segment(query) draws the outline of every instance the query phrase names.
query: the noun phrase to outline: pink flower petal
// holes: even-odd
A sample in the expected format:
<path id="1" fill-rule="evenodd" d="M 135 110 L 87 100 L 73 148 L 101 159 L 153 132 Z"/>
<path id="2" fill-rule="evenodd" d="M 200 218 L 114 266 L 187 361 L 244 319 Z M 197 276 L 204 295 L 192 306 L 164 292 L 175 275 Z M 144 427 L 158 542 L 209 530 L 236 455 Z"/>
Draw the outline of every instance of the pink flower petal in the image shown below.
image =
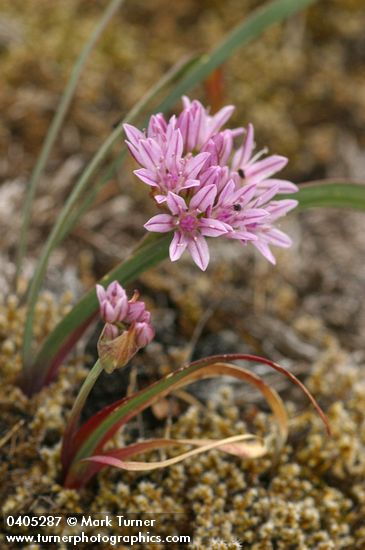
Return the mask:
<path id="1" fill-rule="evenodd" d="M 183 95 L 185 96 L 182 96 L 182 101 L 184 109 L 186 109 L 190 108 L 191 104 L 191 100 L 187 96 Z"/>
<path id="2" fill-rule="evenodd" d="M 243 143 L 242 147 L 239 148 L 233 157 L 232 166 L 233 170 L 236 170 L 240 168 L 244 169 L 252 155 L 255 144 L 254 143 L 254 129 L 251 123 L 248 126 L 246 134 Z"/>
<path id="3" fill-rule="evenodd" d="M 256 241 L 252 241 L 254 242 L 252 243 L 257 249 L 268 261 L 274 265 L 276 264 L 276 260 L 271 251 L 269 247 L 264 241 L 260 240 Z"/>
<path id="4" fill-rule="evenodd" d="M 144 302 L 142 301 L 137 301 L 135 302 L 129 302 L 128 307 L 128 309 L 126 319 L 127 322 L 130 323 L 144 320 L 143 317 L 146 312 L 146 307 Z"/>
<path id="5" fill-rule="evenodd" d="M 167 196 L 167 203 L 168 207 L 173 215 L 180 215 L 181 213 L 182 212 L 187 210 L 187 207 L 184 199 L 178 195 L 172 192 L 169 192 Z"/>
<path id="6" fill-rule="evenodd" d="M 174 227 L 174 224 L 172 216 L 165 214 L 160 214 L 151 218 L 144 226 L 148 231 L 155 232 L 162 232 L 162 233 L 171 231 Z"/>
<path id="7" fill-rule="evenodd" d="M 127 144 L 128 149 L 130 152 L 132 156 L 136 161 L 138 163 L 141 165 L 143 164 L 143 160 L 139 152 L 139 148 L 138 150 L 133 144 L 126 140 L 125 139 L 125 143 Z"/>
<path id="8" fill-rule="evenodd" d="M 170 245 L 169 252 L 170 257 L 171 261 L 175 261 L 179 259 L 185 250 L 187 246 L 187 242 L 185 238 L 181 232 L 180 231 L 176 231 Z"/>
<path id="9" fill-rule="evenodd" d="M 210 256 L 208 246 L 206 242 L 204 237 L 197 235 L 189 240 L 188 245 L 188 249 L 193 259 L 196 264 L 201 270 L 205 271 L 209 263 Z"/>
<path id="10" fill-rule="evenodd" d="M 276 155 L 272 155 L 260 161 L 258 161 L 248 166 L 245 170 L 245 176 L 253 182 L 258 183 L 268 178 L 275 173 L 281 170 L 287 164 L 288 160 L 287 158 L 282 156 Z"/>
<path id="11" fill-rule="evenodd" d="M 237 202 L 244 206 L 248 204 L 254 196 L 257 190 L 257 185 L 255 184 L 245 184 L 244 186 L 237 190 L 234 196 L 233 197 L 233 202 Z"/>
<path id="12" fill-rule="evenodd" d="M 155 187 L 159 186 L 158 185 L 156 178 L 155 173 L 145 168 L 140 169 L 136 170 L 133 173 L 142 181 L 148 185 Z"/>
<path id="13" fill-rule="evenodd" d="M 228 231 L 232 231 L 232 227 L 227 224 L 216 219 L 210 218 L 203 218 L 199 220 L 199 230 L 201 235 L 209 237 L 217 237 L 222 235 L 228 232 Z"/>
<path id="14" fill-rule="evenodd" d="M 171 140 L 169 140 L 167 148 L 165 154 L 165 160 L 167 168 L 172 172 L 177 169 L 177 163 L 181 158 L 183 151 L 183 139 L 179 128 L 172 133 Z"/>
<path id="15" fill-rule="evenodd" d="M 167 195 L 164 195 L 158 194 L 154 196 L 155 201 L 159 204 L 161 204 L 165 202 L 166 202 L 167 197 L 165 196 Z"/>
<path id="16" fill-rule="evenodd" d="M 96 287 L 96 292 L 99 303 L 100 303 L 107 299 L 106 292 L 104 288 L 99 284 L 97 284 Z"/>
<path id="17" fill-rule="evenodd" d="M 187 139 L 189 131 L 189 127 L 191 122 L 191 119 L 190 114 L 188 110 L 184 110 L 179 116 L 177 120 L 177 126 L 180 130 L 185 148 L 188 149 L 187 144 Z"/>
<path id="18" fill-rule="evenodd" d="M 181 188 L 182 189 L 187 189 L 189 188 L 196 187 L 200 186 L 201 183 L 200 180 L 196 179 L 187 179 L 184 184 Z"/>
<path id="19" fill-rule="evenodd" d="M 112 340 L 118 337 L 119 335 L 119 331 L 118 327 L 112 324 L 108 323 L 106 323 L 104 329 L 103 334 L 106 340 Z"/>
<path id="20" fill-rule="evenodd" d="M 286 199 L 278 201 L 273 201 L 265 208 L 270 215 L 270 220 L 273 221 L 285 215 L 294 208 L 298 205 L 298 201 L 293 199 Z"/>
<path id="21" fill-rule="evenodd" d="M 204 187 L 197 192 L 192 198 L 190 202 L 190 208 L 198 210 L 199 212 L 203 212 L 209 207 L 213 205 L 215 198 L 217 194 L 217 189 L 215 185 L 210 185 Z"/>
<path id="22" fill-rule="evenodd" d="M 223 236 L 226 238 L 241 240 L 242 242 L 259 240 L 258 239 L 258 237 L 254 234 L 248 231 L 242 230 L 234 230 L 234 231 Z"/>
<path id="23" fill-rule="evenodd" d="M 209 136 L 206 136 L 206 139 L 208 139 L 213 135 L 218 132 L 231 116 L 235 108 L 234 106 L 230 105 L 231 106 L 226 106 L 219 110 L 211 119 L 209 126 Z"/>
<path id="24" fill-rule="evenodd" d="M 153 139 L 149 138 L 148 139 L 140 141 L 139 146 L 139 154 L 142 161 L 142 165 L 146 168 L 155 171 L 160 164 L 162 157 L 162 152 L 160 146 Z"/>
<path id="25" fill-rule="evenodd" d="M 232 137 L 235 138 L 243 134 L 245 134 L 246 131 L 245 130 L 243 127 L 238 127 L 234 129 L 232 129 L 230 130 Z"/>
<path id="26" fill-rule="evenodd" d="M 297 186 L 293 183 L 289 181 L 285 180 L 277 179 L 266 179 L 260 183 L 260 187 L 264 188 L 268 188 L 268 187 L 273 185 L 278 186 L 278 193 L 291 193 L 296 192 L 299 190 Z"/>
<path id="27" fill-rule="evenodd" d="M 257 209 L 253 208 L 246 211 L 244 211 L 244 222 L 248 224 L 252 224 L 254 223 L 261 222 L 266 218 L 268 217 L 268 212 L 264 209 Z"/>
<path id="28" fill-rule="evenodd" d="M 279 187 L 277 186 L 273 186 L 266 190 L 263 190 L 256 198 L 255 203 L 254 203 L 256 207 L 259 207 L 269 202 L 276 195 L 277 195 Z"/>
<path id="29" fill-rule="evenodd" d="M 199 177 L 201 185 L 203 186 L 210 185 L 217 185 L 219 180 L 221 176 L 222 168 L 218 166 L 212 166 L 207 169 L 201 172 Z"/>
<path id="30" fill-rule="evenodd" d="M 157 115 L 152 115 L 148 127 L 147 135 L 149 138 L 153 138 L 166 132 L 167 128 L 167 124 L 165 119 L 162 113 L 158 113 Z"/>
<path id="31" fill-rule="evenodd" d="M 193 127 L 194 136 L 192 142 L 192 149 L 198 148 L 199 146 L 199 138 L 203 129 L 204 129 L 205 120 L 206 116 L 205 115 L 205 111 L 202 105 L 198 102 L 196 102 L 197 104 L 196 110 L 194 118 Z"/>
<path id="32" fill-rule="evenodd" d="M 208 152 L 204 152 L 190 158 L 186 163 L 184 173 L 185 176 L 191 179 L 195 179 L 206 162 L 210 155 Z"/>
<path id="33" fill-rule="evenodd" d="M 292 245 L 292 241 L 288 235 L 278 229 L 274 228 L 272 228 L 265 233 L 265 237 L 269 243 L 275 246 L 286 248 L 290 247 Z"/>
<path id="34" fill-rule="evenodd" d="M 146 137 L 143 132 L 142 132 L 137 128 L 129 124 L 125 123 L 124 125 L 123 123 L 123 128 L 127 137 L 127 138 L 132 145 L 138 149 L 139 144 L 140 140 L 145 139 Z"/>
<path id="35" fill-rule="evenodd" d="M 223 206 L 229 204 L 233 204 L 235 201 L 235 184 L 233 180 L 229 180 L 225 185 L 222 190 L 219 196 L 218 201 L 219 206 Z"/>
<path id="36" fill-rule="evenodd" d="M 222 133 L 223 137 L 223 141 L 222 146 L 220 150 L 219 156 L 220 158 L 220 163 L 221 165 L 225 165 L 228 161 L 231 155 L 233 146 L 233 139 L 232 134 L 230 130 L 227 130 Z"/>
<path id="37" fill-rule="evenodd" d="M 153 328 L 149 323 L 143 322 L 138 322 L 135 324 L 136 334 L 136 341 L 139 348 L 144 347 L 150 343 L 153 339 L 155 335 L 155 332 Z"/>

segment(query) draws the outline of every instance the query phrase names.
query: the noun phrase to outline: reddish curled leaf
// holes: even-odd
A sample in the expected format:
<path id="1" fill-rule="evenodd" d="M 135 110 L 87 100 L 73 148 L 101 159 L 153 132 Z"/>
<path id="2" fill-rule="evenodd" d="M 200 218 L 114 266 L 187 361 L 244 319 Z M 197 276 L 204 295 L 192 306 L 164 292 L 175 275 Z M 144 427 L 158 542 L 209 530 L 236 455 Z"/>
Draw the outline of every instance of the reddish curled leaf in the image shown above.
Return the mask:
<path id="1" fill-rule="evenodd" d="M 288 430 L 287 425 L 287 415 L 282 401 L 275 390 L 270 388 L 259 376 L 241 367 L 234 365 L 219 363 L 214 364 L 204 365 L 194 364 L 195 369 L 191 369 L 192 364 L 167 375 L 166 377 L 131 397 L 128 402 L 123 401 L 121 405 L 112 411 L 110 406 L 110 414 L 97 426 L 98 433 L 104 432 L 94 450 L 96 452 L 100 451 L 107 441 L 111 439 L 119 428 L 124 425 L 138 414 L 163 397 L 180 388 L 199 380 L 225 375 L 234 377 L 248 382 L 255 386 L 261 391 L 271 407 L 278 422 L 281 442 L 285 442 Z M 161 387 L 164 382 L 169 382 L 166 388 Z"/>
<path id="2" fill-rule="evenodd" d="M 73 461 L 70 467 L 65 469 L 66 487 L 79 487 L 88 481 L 93 474 L 91 465 L 85 466 L 84 459 L 94 456 L 103 456 L 103 446 L 111 439 L 118 429 L 146 408 L 175 390 L 201 379 L 223 375 L 229 375 L 248 382 L 254 385 L 261 391 L 271 407 L 278 424 L 279 431 L 278 446 L 282 446 L 287 438 L 288 428 L 288 422 L 285 408 L 278 394 L 265 383 L 261 378 L 240 366 L 228 364 L 223 361 L 230 360 L 240 360 L 265 364 L 283 374 L 300 387 L 313 404 L 326 426 L 329 433 L 330 431 L 328 420 L 314 398 L 301 382 L 290 372 L 269 360 L 258 356 L 242 354 L 224 354 L 210 357 L 197 361 L 170 374 L 127 399 L 123 399 L 109 406 L 89 420 L 79 431 L 75 440 Z"/>
<path id="3" fill-rule="evenodd" d="M 207 367 L 214 363 L 215 360 L 235 360 L 239 359 L 251 362 L 268 364 L 270 367 L 272 362 L 259 356 L 240 354 L 233 355 L 215 356 L 194 362 L 173 372 L 132 396 L 118 401 L 113 404 L 108 406 L 93 417 L 84 425 L 80 429 L 77 435 L 77 446 L 80 450 L 96 429 L 99 433 L 103 432 L 103 435 L 97 446 L 91 452 L 99 451 L 108 440 L 112 438 L 118 429 L 146 408 L 163 397 L 175 390 L 197 380 L 221 375 L 219 374 L 214 374 L 214 370 L 205 369 L 203 373 L 201 367 Z M 273 393 L 280 399 L 275 391 L 270 389 L 258 376 L 246 370 L 242 367 L 234 366 L 241 373 L 245 372 L 248 378 L 255 378 L 261 381 L 267 387 L 268 391 Z M 81 459 L 83 458 L 82 453 L 77 452 Z M 112 422 L 107 421 L 112 416 Z M 283 434 L 283 439 L 286 439 L 286 434 Z M 104 426 L 104 429 L 98 429 Z M 295 380 L 295 376 L 291 375 Z"/>
<path id="4" fill-rule="evenodd" d="M 216 448 L 227 453 L 245 458 L 256 458 L 264 455 L 267 450 L 264 443 L 257 437 L 250 434 L 246 434 L 215 441 L 205 439 L 197 440 L 186 439 L 182 440 L 157 439 L 144 441 L 119 449 L 112 449 L 100 454 L 84 459 L 78 463 L 79 467 L 79 472 L 82 472 L 82 480 L 76 475 L 69 475 L 67 479 L 67 486 L 70 488 L 78 488 L 86 483 L 96 474 L 107 466 L 113 466 L 120 467 L 124 469 L 143 470 L 161 468 L 171 465 L 164 463 L 148 463 L 139 462 L 135 463 L 130 467 L 130 462 L 126 459 L 149 451 L 182 445 L 195 445 L 200 447 L 199 452 L 204 452 L 211 449 Z M 189 456 L 184 453 L 174 459 L 174 463 L 183 460 Z M 87 469 L 81 470 L 82 463 L 88 462 Z M 241 443 L 245 440 L 251 440 L 251 443 Z M 150 464 L 152 464 L 152 467 L 146 467 Z"/>
<path id="5" fill-rule="evenodd" d="M 200 365 L 209 363 L 212 361 L 235 361 L 239 360 L 259 362 L 270 367 L 284 375 L 291 380 L 294 384 L 298 386 L 310 401 L 320 417 L 327 431 L 328 435 L 331 435 L 331 428 L 327 417 L 312 394 L 300 380 L 292 373 L 283 367 L 268 359 L 248 354 L 223 354 L 208 357 L 191 363 L 191 365 Z"/>
<path id="6" fill-rule="evenodd" d="M 90 477 L 90 468 L 81 462 L 83 459 L 102 454 L 104 445 L 115 433 L 117 429 L 155 402 L 175 390 L 198 380 L 225 375 L 231 376 L 247 382 L 257 387 L 262 393 L 271 407 L 278 424 L 279 432 L 278 445 L 283 445 L 287 436 L 287 417 L 284 405 L 275 390 L 271 389 L 259 376 L 241 367 L 224 363 L 217 363 L 210 365 L 202 365 L 196 364 L 187 366 L 168 375 L 161 380 L 136 394 L 127 400 L 117 403 L 114 409 L 111 405 L 107 414 L 102 414 L 102 420 L 94 425 L 94 430 L 87 429 L 89 436 L 80 441 L 79 449 L 68 472 L 66 471 L 66 478 L 65 483 L 67 487 L 77 487 L 83 485 Z"/>
<path id="7" fill-rule="evenodd" d="M 177 440 L 159 439 L 147 441 L 121 449 L 107 451 L 101 455 L 96 455 L 83 460 L 95 463 L 99 466 L 99 470 L 107 466 L 112 466 L 127 470 L 140 471 L 159 469 L 175 464 L 185 459 L 213 449 L 218 449 L 229 454 L 245 458 L 257 458 L 266 454 L 267 449 L 264 443 L 259 443 L 256 436 L 249 434 L 243 434 L 218 440 L 200 439 L 187 439 Z M 125 461 L 126 458 L 149 451 L 179 445 L 192 445 L 198 448 L 182 453 L 175 457 L 166 460 L 149 462 L 135 461 Z M 242 443 L 246 440 L 252 440 L 252 444 Z"/>

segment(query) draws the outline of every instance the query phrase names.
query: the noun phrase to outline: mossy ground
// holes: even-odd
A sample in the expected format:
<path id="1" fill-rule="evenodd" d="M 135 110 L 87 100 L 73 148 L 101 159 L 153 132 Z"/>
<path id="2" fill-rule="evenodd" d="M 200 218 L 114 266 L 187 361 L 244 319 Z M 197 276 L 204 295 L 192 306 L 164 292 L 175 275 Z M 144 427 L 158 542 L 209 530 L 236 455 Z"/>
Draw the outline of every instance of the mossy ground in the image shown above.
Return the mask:
<path id="1" fill-rule="evenodd" d="M 326 410 L 333 432 L 332 438 L 327 437 L 322 423 L 301 396 L 284 386 L 283 391 L 291 418 L 289 442 L 278 456 L 273 452 L 259 460 L 241 460 L 213 451 L 162 471 L 138 474 L 107 469 L 83 491 L 62 489 L 60 474 L 60 440 L 73 397 L 86 373 L 82 366 L 83 358 L 64 366 L 57 382 L 29 401 L 14 384 L 18 338 L 23 319 L 21 310 L 15 308 L 11 298 L 8 305 L 2 307 L 1 320 L 15 320 L 3 324 L 1 354 L 3 361 L 2 402 L 3 406 L 1 452 L 1 497 L 4 513 L 14 514 L 24 512 L 65 514 L 73 512 L 118 514 L 184 512 L 189 518 L 181 523 L 181 516 L 166 517 L 157 530 L 158 534 L 189 534 L 195 539 L 192 548 L 235 548 L 238 540 L 244 548 L 261 549 L 284 548 L 312 549 L 363 548 L 365 543 L 363 521 L 365 510 L 365 462 L 364 458 L 365 434 L 365 380 L 359 354 L 351 354 L 341 349 L 335 336 L 316 318 L 298 314 L 293 323 L 293 331 L 302 342 L 318 350 L 316 358 L 301 377 Z M 254 429 L 256 433 L 263 435 L 273 430 L 273 421 L 263 402 L 245 387 L 216 382 L 208 387 L 210 398 L 204 398 L 201 389 L 193 392 L 202 405 L 188 405 L 179 399 L 170 401 L 172 426 L 168 427 L 170 436 L 180 438 L 206 437 L 220 438 Z M 141 380 L 172 368 L 172 356 L 178 363 L 178 356 L 186 346 L 168 353 L 161 342 L 154 344 L 134 366 Z M 153 415 L 131 426 L 114 443 L 121 444 L 139 437 L 162 435 L 169 423 L 165 415 L 156 409 Z M 49 310 L 56 318 L 61 309 L 46 296 L 40 303 L 38 322 L 44 329 L 43 313 Z M 126 388 L 114 379 L 114 391 L 121 396 Z M 273 378 L 272 384 L 280 387 L 280 380 Z M 43 533 L 58 534 L 53 527 Z M 87 532 L 96 534 L 101 531 L 96 527 Z M 147 459 L 160 459 L 157 453 Z M 148 548 L 148 544 L 135 547 Z"/>
<path id="2" fill-rule="evenodd" d="M 214 451 L 165 470 L 141 475 L 107 469 L 82 492 L 64 490 L 60 484 L 59 443 L 72 402 L 90 362 L 80 347 L 76 358 L 63 367 L 57 382 L 29 401 L 15 385 L 20 366 L 20 345 L 25 312 L 17 297 L 9 296 L 19 218 L 17 213 L 27 179 L 74 58 L 100 13 L 103 2 L 63 1 L 1 2 L 0 51 L 4 84 L 0 90 L 1 122 L 0 141 L 6 152 L 0 170 L 6 181 L 0 188 L 0 228 L 3 239 L 1 282 L 5 294 L 0 309 L 1 424 L 0 445 L 0 492 L 4 512 L 111 512 L 185 511 L 192 515 L 179 532 L 193 535 L 196 548 L 237 548 L 237 541 L 253 550 L 363 549 L 365 545 L 365 381 L 363 336 L 365 332 L 364 279 L 364 219 L 360 213 L 311 212 L 290 216 L 287 229 L 296 242 L 290 251 L 279 253 L 276 269 L 239 245 L 212 243 L 212 262 L 207 274 L 198 273 L 187 257 L 176 265 L 166 263 L 135 282 L 150 302 L 157 330 L 157 340 L 131 364 L 141 385 L 181 365 L 189 355 L 196 357 L 212 353 L 241 351 L 260 353 L 287 365 L 306 383 L 329 415 L 334 437 L 328 439 L 320 421 L 304 399 L 280 377 L 263 372 L 286 401 L 291 416 L 290 437 L 284 452 L 254 461 L 242 461 Z M 224 101 L 237 104 L 236 124 L 256 123 L 259 143 L 291 158 L 286 175 L 297 181 L 336 175 L 364 178 L 364 9 L 361 0 L 321 2 L 236 54 L 224 67 Z M 210 48 L 258 2 L 170 2 L 159 0 L 153 3 L 128 1 L 110 27 L 90 61 L 40 189 L 30 239 L 30 255 L 24 271 L 28 275 L 55 216 L 75 177 L 107 134 L 111 126 L 167 68 L 187 52 Z M 39 342 L 70 305 L 70 296 L 61 296 L 69 288 L 76 296 L 125 253 L 142 233 L 142 224 L 152 210 L 143 185 L 132 181 L 128 164 L 106 188 L 93 209 L 54 256 L 46 284 L 49 290 L 38 304 L 35 332 Z M 201 384 L 190 391 L 203 405 L 189 405 L 179 398 L 132 425 L 123 436 L 126 440 L 163 434 L 168 428 L 172 437 L 224 437 L 246 429 L 248 424 L 260 433 L 271 429 L 271 418 L 262 401 L 249 388 L 224 383 Z M 117 373 L 101 380 L 88 406 L 87 414 L 124 394 L 128 379 Z M 177 534 L 173 522 L 165 522 L 157 532 Z M 196 94 L 205 100 L 203 87 Z M 93 340 L 87 348 L 93 354 Z"/>

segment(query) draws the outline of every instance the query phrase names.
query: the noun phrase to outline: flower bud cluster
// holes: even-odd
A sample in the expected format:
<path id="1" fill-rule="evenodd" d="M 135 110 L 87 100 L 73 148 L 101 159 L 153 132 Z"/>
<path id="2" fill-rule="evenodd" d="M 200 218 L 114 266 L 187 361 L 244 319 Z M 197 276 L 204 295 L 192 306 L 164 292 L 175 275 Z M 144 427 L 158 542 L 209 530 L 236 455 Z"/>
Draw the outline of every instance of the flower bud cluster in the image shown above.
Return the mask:
<path id="1" fill-rule="evenodd" d="M 129 301 L 125 290 L 117 281 L 113 281 L 106 289 L 100 285 L 96 285 L 96 292 L 100 307 L 100 314 L 105 323 L 104 337 L 109 340 L 115 340 L 123 331 L 132 330 L 135 335 L 136 344 L 138 348 L 146 346 L 154 337 L 154 330 L 151 324 L 151 313 L 147 310 L 144 302 L 138 300 L 139 295 L 136 291 Z"/>

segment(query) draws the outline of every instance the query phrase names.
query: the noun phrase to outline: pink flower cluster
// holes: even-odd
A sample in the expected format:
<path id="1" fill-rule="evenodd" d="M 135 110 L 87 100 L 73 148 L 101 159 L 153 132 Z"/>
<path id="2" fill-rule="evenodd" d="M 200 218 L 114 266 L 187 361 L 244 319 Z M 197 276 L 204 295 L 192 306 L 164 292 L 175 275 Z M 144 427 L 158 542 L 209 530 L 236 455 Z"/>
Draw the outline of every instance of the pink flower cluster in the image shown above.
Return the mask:
<path id="1" fill-rule="evenodd" d="M 124 125 L 129 150 L 141 168 L 134 172 L 142 181 L 151 187 L 153 197 L 163 212 L 152 217 L 145 225 L 146 229 L 153 232 L 175 232 L 170 247 L 170 259 L 176 262 L 187 248 L 194 261 L 204 271 L 209 263 L 209 251 L 205 237 L 219 237 L 238 240 L 245 245 L 250 241 L 270 262 L 276 263 L 269 246 L 290 247 L 291 241 L 287 235 L 275 227 L 274 223 L 297 205 L 297 201 L 290 199 L 276 200 L 278 194 L 296 192 L 298 188 L 289 181 L 273 178 L 274 174 L 282 169 L 287 163 L 287 157 L 271 155 L 263 159 L 264 150 L 254 154 L 254 129 L 250 123 L 247 128 L 222 129 L 234 110 L 234 106 L 226 106 L 212 117 L 199 101 L 183 97 L 183 111 L 177 116 L 173 116 L 167 121 L 161 113 L 151 117 L 147 130 L 143 132 L 128 124 Z M 235 148 L 235 140 L 241 136 L 241 145 Z"/>
<path id="2" fill-rule="evenodd" d="M 135 329 L 136 343 L 139 348 L 146 346 L 154 337 L 154 331 L 151 324 L 151 314 L 147 310 L 144 302 L 138 300 L 138 294 L 136 291 L 132 299 L 128 300 L 126 292 L 123 288 L 117 281 L 113 281 L 106 289 L 100 285 L 96 285 L 96 292 L 100 307 L 100 314 L 105 323 L 104 336 L 111 341 L 120 335 L 121 331 L 126 329 L 129 325 Z"/>

